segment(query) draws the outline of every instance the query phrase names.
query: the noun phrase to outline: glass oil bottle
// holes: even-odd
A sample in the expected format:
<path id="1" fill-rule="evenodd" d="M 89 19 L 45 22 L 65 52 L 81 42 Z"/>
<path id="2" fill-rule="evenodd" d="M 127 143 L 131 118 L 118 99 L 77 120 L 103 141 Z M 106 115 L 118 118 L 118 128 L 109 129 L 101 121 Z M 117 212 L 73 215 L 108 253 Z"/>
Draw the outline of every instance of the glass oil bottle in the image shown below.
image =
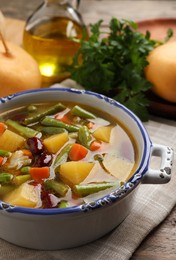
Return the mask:
<path id="1" fill-rule="evenodd" d="M 43 84 L 42 87 L 47 87 L 55 83 L 60 82 L 69 77 L 70 75 L 68 70 L 68 66 L 71 65 L 73 57 L 79 47 L 79 43 L 78 39 L 81 39 L 83 34 L 87 35 L 87 31 L 82 18 L 78 11 L 67 1 L 63 0 L 45 0 L 26 22 L 26 24 L 23 36 L 23 43 L 24 49 L 30 53 L 34 57 L 38 63 L 43 80 Z"/>

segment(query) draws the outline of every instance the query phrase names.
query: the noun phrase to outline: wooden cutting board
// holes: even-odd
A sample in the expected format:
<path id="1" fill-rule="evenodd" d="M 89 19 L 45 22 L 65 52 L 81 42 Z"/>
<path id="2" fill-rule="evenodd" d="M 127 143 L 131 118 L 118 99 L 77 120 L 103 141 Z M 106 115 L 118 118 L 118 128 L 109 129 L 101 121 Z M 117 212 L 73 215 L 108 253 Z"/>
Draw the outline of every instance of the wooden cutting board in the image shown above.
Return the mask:
<path id="1" fill-rule="evenodd" d="M 21 20 L 18 20 L 7 18 L 5 20 L 5 34 L 6 40 L 8 40 L 16 44 L 21 45 L 22 45 L 23 32 L 25 24 L 25 22 Z"/>

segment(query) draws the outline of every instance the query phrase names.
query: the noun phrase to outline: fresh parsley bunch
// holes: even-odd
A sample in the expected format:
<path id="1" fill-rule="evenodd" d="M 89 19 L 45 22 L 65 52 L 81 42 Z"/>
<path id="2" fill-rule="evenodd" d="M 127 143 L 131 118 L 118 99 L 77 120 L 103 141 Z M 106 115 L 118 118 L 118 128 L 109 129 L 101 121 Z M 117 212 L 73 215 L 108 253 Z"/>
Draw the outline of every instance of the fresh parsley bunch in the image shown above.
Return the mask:
<path id="1" fill-rule="evenodd" d="M 88 40 L 83 37 L 80 42 L 80 47 L 73 59 L 73 62 L 70 70 L 72 78 L 86 89 L 94 91 L 109 96 L 123 104 L 130 109 L 143 121 L 148 121 L 148 110 L 149 102 L 145 95 L 146 91 L 151 88 L 151 83 L 146 80 L 144 73 L 144 69 L 148 63 L 146 58 L 151 50 L 152 50 L 162 43 L 151 39 L 148 31 L 145 35 L 137 31 L 137 25 L 134 21 L 120 20 L 112 18 L 109 24 L 109 33 L 101 32 L 103 19 L 92 25 L 91 24 L 90 36 Z M 172 36 L 172 32 L 169 30 L 166 40 L 167 40 Z"/>

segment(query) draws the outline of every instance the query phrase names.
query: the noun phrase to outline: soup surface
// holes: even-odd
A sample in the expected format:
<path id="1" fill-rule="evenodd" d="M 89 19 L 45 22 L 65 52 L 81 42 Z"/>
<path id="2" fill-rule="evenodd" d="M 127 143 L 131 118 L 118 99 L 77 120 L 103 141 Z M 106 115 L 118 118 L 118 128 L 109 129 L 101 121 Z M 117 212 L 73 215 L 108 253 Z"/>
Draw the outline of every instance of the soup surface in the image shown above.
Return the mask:
<path id="1" fill-rule="evenodd" d="M 100 198 L 119 187 L 132 176 L 135 170 L 137 153 L 133 139 L 129 132 L 118 122 L 108 114 L 95 109 L 77 104 L 64 102 L 60 103 L 49 103 L 31 104 L 24 107 L 20 107 L 5 112 L 0 115 L 0 199 L 12 205 L 33 208 L 60 208 L 74 206 Z"/>

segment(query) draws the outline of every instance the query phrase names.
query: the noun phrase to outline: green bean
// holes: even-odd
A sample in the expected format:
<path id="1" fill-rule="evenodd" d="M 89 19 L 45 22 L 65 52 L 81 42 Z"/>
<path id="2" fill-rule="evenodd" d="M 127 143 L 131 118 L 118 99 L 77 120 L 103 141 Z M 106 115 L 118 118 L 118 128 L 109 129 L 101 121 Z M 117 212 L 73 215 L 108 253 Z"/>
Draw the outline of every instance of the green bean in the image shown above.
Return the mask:
<path id="1" fill-rule="evenodd" d="M 31 175 L 27 174 L 23 175 L 19 175 L 15 177 L 13 183 L 14 181 L 14 184 L 19 186 L 20 185 L 24 183 L 29 180 L 31 180 Z"/>
<path id="2" fill-rule="evenodd" d="M 0 150 L 0 156 L 5 157 L 9 157 L 11 153 L 5 150 Z"/>
<path id="3" fill-rule="evenodd" d="M 7 184 L 11 182 L 13 178 L 13 175 L 9 173 L 3 172 L 1 173 L 0 174 L 0 183 L 3 184 Z"/>
<path id="4" fill-rule="evenodd" d="M 92 138 L 91 139 L 91 135 L 89 129 L 85 126 L 81 126 L 79 129 L 78 134 L 78 138 L 81 144 L 87 148 L 89 148 L 90 143 Z"/>
<path id="5" fill-rule="evenodd" d="M 48 135 L 52 135 L 66 132 L 66 129 L 60 127 L 48 126 L 44 126 L 37 124 L 38 125 L 34 125 L 33 127 L 36 131 L 41 132 L 44 134 Z"/>
<path id="6" fill-rule="evenodd" d="M 95 115 L 84 109 L 77 105 L 73 107 L 71 111 L 72 114 L 75 115 L 76 115 L 82 118 L 89 119 L 95 119 L 96 117 Z"/>
<path id="7" fill-rule="evenodd" d="M 54 163 L 54 169 L 56 170 L 60 164 L 65 163 L 67 161 L 68 155 L 69 152 L 72 146 L 73 145 L 69 144 L 65 146 L 57 156 Z"/>
<path id="8" fill-rule="evenodd" d="M 65 109 L 66 107 L 61 103 L 59 103 L 49 108 L 45 111 L 43 112 L 30 117 L 25 118 L 24 123 L 26 125 L 33 123 L 38 121 L 47 115 L 52 115 Z"/>
<path id="9" fill-rule="evenodd" d="M 29 166 L 25 166 L 21 168 L 21 174 L 25 174 L 23 175 L 29 174 L 31 167 Z"/>
<path id="10" fill-rule="evenodd" d="M 41 127 L 41 132 L 45 134 L 52 135 L 60 133 L 63 133 L 67 131 L 63 128 L 57 127 L 53 127 L 47 126 L 49 127 L 45 126 L 47 127 Z"/>
<path id="11" fill-rule="evenodd" d="M 83 184 L 79 184 L 74 186 L 73 189 L 73 190 L 78 196 L 83 197 L 100 191 L 110 188 L 115 187 L 113 188 L 118 187 L 116 188 L 120 187 L 120 185 L 119 181 L 117 186 L 117 182 L 101 182 L 103 183 L 99 183 Z"/>
<path id="12" fill-rule="evenodd" d="M 66 201 L 63 200 L 59 202 L 61 203 L 58 204 L 58 208 L 65 208 L 69 206 L 69 203 Z"/>
<path id="13" fill-rule="evenodd" d="M 6 122 L 7 125 L 12 127 L 15 130 L 21 135 L 27 138 L 33 137 L 37 135 L 38 133 L 39 135 L 39 132 L 31 128 L 24 126 L 21 125 L 17 122 L 10 119 L 9 118 Z"/>
<path id="14" fill-rule="evenodd" d="M 0 194 L 1 196 L 7 194 L 11 191 L 14 190 L 15 186 L 11 185 L 4 185 L 0 187 Z"/>
<path id="15" fill-rule="evenodd" d="M 45 117 L 41 122 L 42 125 L 51 126 L 64 128 L 65 129 L 69 132 L 75 132 L 79 130 L 79 127 L 78 127 L 74 125 L 70 125 L 57 120 L 49 117 Z"/>
<path id="16" fill-rule="evenodd" d="M 57 194 L 58 195 L 64 197 L 66 194 L 69 188 L 67 185 L 61 182 L 55 181 L 57 180 L 49 179 L 51 180 L 46 180 L 44 183 L 45 188 L 51 190 Z"/>

